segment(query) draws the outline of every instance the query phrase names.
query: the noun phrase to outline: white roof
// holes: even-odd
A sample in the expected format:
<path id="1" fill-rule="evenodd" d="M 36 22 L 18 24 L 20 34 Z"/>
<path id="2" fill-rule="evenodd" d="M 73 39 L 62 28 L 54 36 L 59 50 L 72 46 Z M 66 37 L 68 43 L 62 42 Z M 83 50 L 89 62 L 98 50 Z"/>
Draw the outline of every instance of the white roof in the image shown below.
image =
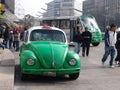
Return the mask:
<path id="1" fill-rule="evenodd" d="M 32 31 L 36 29 L 51 29 L 51 30 L 58 30 L 59 31 L 65 32 L 63 30 L 56 27 L 46 26 L 45 27 L 44 26 L 35 26 L 28 29 L 29 31 Z M 46 28 L 45 27 L 46 27 Z M 48 27 L 48 28 L 47 28 Z"/>

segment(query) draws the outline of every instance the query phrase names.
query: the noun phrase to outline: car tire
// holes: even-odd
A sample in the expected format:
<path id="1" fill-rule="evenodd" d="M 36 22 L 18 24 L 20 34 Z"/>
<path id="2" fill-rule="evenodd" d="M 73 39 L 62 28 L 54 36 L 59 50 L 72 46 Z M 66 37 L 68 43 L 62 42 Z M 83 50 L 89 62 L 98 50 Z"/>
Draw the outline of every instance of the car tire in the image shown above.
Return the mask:
<path id="1" fill-rule="evenodd" d="M 79 73 L 73 73 L 75 74 L 70 74 L 69 77 L 71 80 L 75 80 L 79 77 Z"/>
<path id="2" fill-rule="evenodd" d="M 21 80 L 23 81 L 27 80 L 27 75 L 22 73 L 21 74 Z"/>
<path id="3" fill-rule="evenodd" d="M 92 43 L 93 46 L 97 46 L 101 43 Z"/>

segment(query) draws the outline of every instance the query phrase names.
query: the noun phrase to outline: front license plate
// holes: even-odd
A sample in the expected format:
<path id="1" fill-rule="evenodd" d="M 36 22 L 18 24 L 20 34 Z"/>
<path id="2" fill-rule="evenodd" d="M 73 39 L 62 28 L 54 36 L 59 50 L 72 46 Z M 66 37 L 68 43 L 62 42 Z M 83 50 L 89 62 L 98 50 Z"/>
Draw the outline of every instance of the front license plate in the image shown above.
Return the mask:
<path id="1" fill-rule="evenodd" d="M 47 76 L 51 76 L 55 77 L 56 76 L 56 72 L 44 72 L 43 75 Z"/>

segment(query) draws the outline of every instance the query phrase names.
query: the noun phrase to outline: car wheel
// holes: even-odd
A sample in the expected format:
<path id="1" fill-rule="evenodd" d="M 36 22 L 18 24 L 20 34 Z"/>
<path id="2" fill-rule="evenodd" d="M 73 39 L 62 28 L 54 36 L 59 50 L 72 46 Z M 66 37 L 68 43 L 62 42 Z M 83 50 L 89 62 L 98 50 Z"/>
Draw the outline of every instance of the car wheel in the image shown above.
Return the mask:
<path id="1" fill-rule="evenodd" d="M 93 46 L 97 46 L 101 43 L 92 43 Z"/>
<path id="2" fill-rule="evenodd" d="M 21 74 L 21 80 L 23 80 L 23 81 L 27 79 L 27 75 L 22 73 Z"/>
<path id="3" fill-rule="evenodd" d="M 71 80 L 74 80 L 78 78 L 79 77 L 79 73 L 73 73 L 75 74 L 70 74 L 69 77 Z"/>

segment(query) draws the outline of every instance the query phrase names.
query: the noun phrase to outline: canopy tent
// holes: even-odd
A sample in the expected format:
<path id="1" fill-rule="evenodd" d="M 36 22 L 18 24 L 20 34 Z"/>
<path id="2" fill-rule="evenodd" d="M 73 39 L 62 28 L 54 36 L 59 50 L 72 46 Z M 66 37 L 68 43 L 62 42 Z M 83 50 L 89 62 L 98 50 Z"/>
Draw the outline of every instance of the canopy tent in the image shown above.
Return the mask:
<path id="1" fill-rule="evenodd" d="M 14 26 L 20 26 L 14 22 L 16 21 L 18 21 L 20 20 L 16 17 L 18 16 L 16 16 L 10 12 L 10 11 L 6 9 L 4 14 L 3 17 L 0 22 L 2 23 L 6 23 L 9 27 Z"/>

